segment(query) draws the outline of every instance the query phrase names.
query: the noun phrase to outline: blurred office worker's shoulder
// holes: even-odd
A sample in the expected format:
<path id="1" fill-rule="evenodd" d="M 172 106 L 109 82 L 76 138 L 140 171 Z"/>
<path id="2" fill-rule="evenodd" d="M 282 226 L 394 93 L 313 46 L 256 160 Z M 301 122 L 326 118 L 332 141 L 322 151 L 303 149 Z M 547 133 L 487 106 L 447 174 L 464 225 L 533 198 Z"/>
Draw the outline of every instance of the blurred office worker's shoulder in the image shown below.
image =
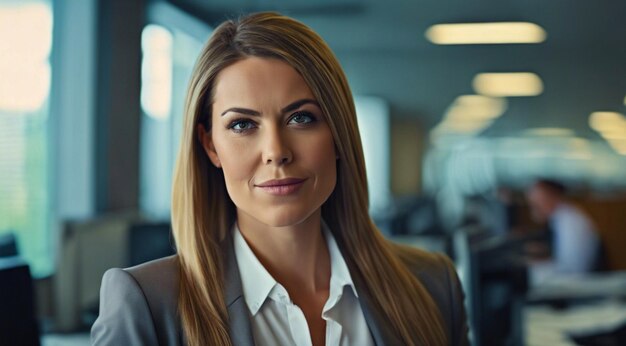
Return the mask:
<path id="1" fill-rule="evenodd" d="M 399 244 L 392 243 L 393 250 L 407 267 L 423 285 L 433 298 L 438 307 L 449 336 L 451 336 L 450 345 L 464 345 L 468 344 L 468 327 L 464 303 L 464 293 L 455 268 L 451 260 L 444 254 L 428 252 L 417 248 Z"/>
<path id="2" fill-rule="evenodd" d="M 99 316 L 92 327 L 91 332 L 91 345 L 178 345 L 183 344 L 180 333 L 180 322 L 177 316 L 178 278 L 179 269 L 177 256 L 173 255 L 141 264 L 134 267 L 123 269 L 116 268 L 110 269 L 103 276 L 100 295 L 100 307 Z"/>

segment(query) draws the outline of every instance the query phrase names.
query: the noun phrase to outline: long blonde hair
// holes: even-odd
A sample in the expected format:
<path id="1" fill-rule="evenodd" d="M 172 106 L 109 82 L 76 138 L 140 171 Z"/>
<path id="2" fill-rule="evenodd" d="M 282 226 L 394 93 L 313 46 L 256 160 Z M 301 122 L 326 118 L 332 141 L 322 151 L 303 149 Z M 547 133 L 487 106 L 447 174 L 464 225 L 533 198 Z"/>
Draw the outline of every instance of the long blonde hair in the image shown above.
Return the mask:
<path id="1" fill-rule="evenodd" d="M 232 63 L 249 56 L 276 58 L 288 63 L 303 77 L 319 103 L 331 129 L 339 158 L 337 168 L 337 183 L 334 191 L 322 207 L 322 216 L 337 240 L 355 277 L 360 278 L 373 301 L 373 308 L 386 317 L 395 332 L 405 344 L 443 345 L 448 342 L 440 313 L 432 298 L 424 287 L 408 269 L 391 245 L 381 234 L 368 215 L 368 193 L 364 160 L 353 99 L 345 76 L 336 58 L 321 37 L 302 23 L 277 13 L 263 12 L 224 22 L 217 28 L 203 49 L 194 69 L 186 100 L 184 127 L 175 172 L 172 195 L 172 226 L 177 247 L 180 267 L 180 286 L 178 306 L 184 332 L 190 345 L 230 345 L 227 310 L 224 299 L 223 251 L 220 244 L 235 219 L 234 206 L 226 190 L 222 171 L 211 165 L 198 139 L 197 126 L 200 122 L 210 127 L 214 82 L 219 72 Z"/>

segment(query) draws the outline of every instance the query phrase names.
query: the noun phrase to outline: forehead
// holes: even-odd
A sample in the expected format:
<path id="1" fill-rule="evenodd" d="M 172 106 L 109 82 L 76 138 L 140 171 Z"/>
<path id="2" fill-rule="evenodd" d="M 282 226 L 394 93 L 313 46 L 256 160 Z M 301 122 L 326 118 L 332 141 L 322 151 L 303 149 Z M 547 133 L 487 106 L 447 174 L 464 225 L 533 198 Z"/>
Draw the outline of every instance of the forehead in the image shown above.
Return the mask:
<path id="1" fill-rule="evenodd" d="M 282 107 L 286 104 L 301 98 L 314 98 L 310 89 L 300 74 L 292 67 L 282 60 L 271 58 L 248 57 L 238 61 L 222 70 L 216 78 L 214 94 L 214 101 L 216 106 L 233 106 L 233 101 L 238 106 L 261 107 L 276 104 Z"/>

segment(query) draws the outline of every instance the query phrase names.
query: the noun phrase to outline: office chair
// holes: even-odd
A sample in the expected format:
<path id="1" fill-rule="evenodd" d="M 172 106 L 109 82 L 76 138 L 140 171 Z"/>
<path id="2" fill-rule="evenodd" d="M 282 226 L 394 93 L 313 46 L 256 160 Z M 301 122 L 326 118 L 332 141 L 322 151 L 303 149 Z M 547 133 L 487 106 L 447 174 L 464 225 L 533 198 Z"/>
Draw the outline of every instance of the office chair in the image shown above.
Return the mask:
<path id="1" fill-rule="evenodd" d="M 7 233 L 0 234 L 0 258 L 5 257 L 10 257 L 18 255 L 17 244 L 15 236 L 12 231 Z"/>
<path id="2" fill-rule="evenodd" d="M 28 265 L 21 259 L 17 257 L 5 257 L 0 259 L 0 344 L 5 345 L 15 345 L 36 346 L 40 345 L 39 336 L 39 330 L 35 315 L 35 307 L 33 283 Z"/>

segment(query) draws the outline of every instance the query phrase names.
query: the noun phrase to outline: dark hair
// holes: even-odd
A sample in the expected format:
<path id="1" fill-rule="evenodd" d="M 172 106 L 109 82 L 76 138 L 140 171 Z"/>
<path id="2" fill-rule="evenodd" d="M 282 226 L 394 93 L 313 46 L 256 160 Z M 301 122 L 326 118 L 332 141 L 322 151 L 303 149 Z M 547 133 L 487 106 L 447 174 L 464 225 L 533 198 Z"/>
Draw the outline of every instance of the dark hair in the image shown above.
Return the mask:
<path id="1" fill-rule="evenodd" d="M 555 194 L 560 196 L 564 196 L 567 192 L 567 189 L 564 184 L 556 180 L 547 178 L 541 178 L 537 180 L 535 184 Z"/>

